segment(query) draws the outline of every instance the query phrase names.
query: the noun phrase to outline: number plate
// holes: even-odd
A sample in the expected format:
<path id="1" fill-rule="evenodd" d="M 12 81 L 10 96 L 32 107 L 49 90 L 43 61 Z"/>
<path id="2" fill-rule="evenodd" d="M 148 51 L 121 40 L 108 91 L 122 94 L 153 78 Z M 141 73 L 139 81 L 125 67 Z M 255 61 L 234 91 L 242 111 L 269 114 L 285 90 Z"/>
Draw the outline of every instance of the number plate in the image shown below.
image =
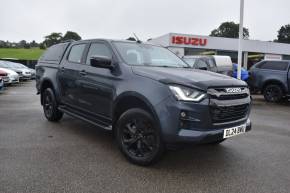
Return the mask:
<path id="1" fill-rule="evenodd" d="M 236 127 L 225 129 L 223 134 L 223 138 L 227 138 L 235 136 L 240 134 L 245 133 L 246 129 L 246 124 L 244 124 Z"/>

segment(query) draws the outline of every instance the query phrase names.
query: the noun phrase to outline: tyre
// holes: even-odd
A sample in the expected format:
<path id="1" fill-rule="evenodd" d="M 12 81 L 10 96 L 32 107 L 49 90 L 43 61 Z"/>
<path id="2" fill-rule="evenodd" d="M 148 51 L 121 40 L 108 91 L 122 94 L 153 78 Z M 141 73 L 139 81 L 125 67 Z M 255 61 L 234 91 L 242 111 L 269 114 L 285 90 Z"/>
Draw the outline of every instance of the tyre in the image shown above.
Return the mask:
<path id="1" fill-rule="evenodd" d="M 125 156 L 131 163 L 143 166 L 149 165 L 159 160 L 164 151 L 164 145 L 161 138 L 160 131 L 154 119 L 151 114 L 141 109 L 135 108 L 128 110 L 122 114 L 117 122 L 116 127 L 116 139 L 119 147 L 121 151 Z"/>
<path id="2" fill-rule="evenodd" d="M 277 102 L 281 101 L 281 100 L 283 97 L 283 90 L 280 85 L 274 84 L 270 84 L 265 87 L 263 92 L 265 100 L 268 102 Z"/>
<path id="3" fill-rule="evenodd" d="M 62 112 L 58 110 L 58 107 L 54 92 L 53 91 L 51 88 L 47 88 L 43 91 L 42 96 L 42 100 L 44 114 L 47 119 L 48 120 L 53 122 L 57 122 L 58 121 L 62 118 L 63 114 Z"/>

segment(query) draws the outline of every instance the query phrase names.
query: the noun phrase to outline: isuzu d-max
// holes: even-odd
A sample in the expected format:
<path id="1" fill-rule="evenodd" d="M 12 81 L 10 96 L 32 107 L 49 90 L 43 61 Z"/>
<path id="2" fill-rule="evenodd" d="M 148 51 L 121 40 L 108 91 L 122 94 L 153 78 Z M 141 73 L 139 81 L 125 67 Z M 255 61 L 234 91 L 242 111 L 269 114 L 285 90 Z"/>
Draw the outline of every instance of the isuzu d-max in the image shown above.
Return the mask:
<path id="1" fill-rule="evenodd" d="M 116 140 L 121 151 L 130 162 L 141 165 L 149 165 L 160 158 L 167 144 L 208 143 L 217 144 L 232 136 L 244 133 L 252 128 L 249 117 L 251 100 L 247 84 L 242 81 L 226 76 L 206 71 L 192 69 L 178 57 L 170 51 L 162 47 L 139 42 L 99 39 L 60 43 L 50 47 L 39 60 L 36 66 L 36 82 L 37 92 L 40 96 L 45 116 L 49 121 L 59 121 L 65 113 L 93 124 L 97 126 L 114 132 Z"/>

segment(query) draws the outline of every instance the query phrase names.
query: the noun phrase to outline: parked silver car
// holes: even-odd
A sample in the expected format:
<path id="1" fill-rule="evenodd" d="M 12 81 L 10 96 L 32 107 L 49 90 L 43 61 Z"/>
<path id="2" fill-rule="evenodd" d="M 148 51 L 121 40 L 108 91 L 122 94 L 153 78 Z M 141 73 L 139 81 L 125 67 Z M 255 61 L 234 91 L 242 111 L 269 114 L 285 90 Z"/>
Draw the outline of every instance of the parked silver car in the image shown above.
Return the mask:
<path id="1" fill-rule="evenodd" d="M 23 71 L 23 77 L 26 79 L 30 79 L 35 78 L 35 70 L 27 67 L 27 66 L 24 65 L 20 63 L 10 62 L 9 61 L 10 65 L 11 65 L 17 69 L 19 69 Z"/>
<path id="2" fill-rule="evenodd" d="M 20 63 L 13 63 L 18 66 L 20 67 L 18 68 L 26 69 L 30 71 L 31 73 L 31 79 L 35 79 L 36 72 L 35 69 L 30 68 Z"/>

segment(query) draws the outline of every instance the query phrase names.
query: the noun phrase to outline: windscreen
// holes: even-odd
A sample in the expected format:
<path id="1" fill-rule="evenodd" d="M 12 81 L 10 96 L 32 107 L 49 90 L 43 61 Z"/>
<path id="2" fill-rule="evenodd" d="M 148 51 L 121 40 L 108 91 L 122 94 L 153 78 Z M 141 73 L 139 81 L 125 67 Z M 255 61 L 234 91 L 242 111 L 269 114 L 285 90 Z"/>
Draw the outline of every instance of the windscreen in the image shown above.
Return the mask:
<path id="1" fill-rule="evenodd" d="M 7 62 L 6 64 L 12 68 L 21 68 L 21 66 L 19 64 L 11 62 Z"/>
<path id="2" fill-rule="evenodd" d="M 123 42 L 114 42 L 114 44 L 124 61 L 129 65 L 147 66 L 162 67 L 171 67 L 178 68 L 187 67 L 189 66 L 173 53 L 167 49 L 162 47 L 147 44 Z"/>
<path id="3" fill-rule="evenodd" d="M 0 61 L 0 67 L 3 68 L 11 68 L 11 66 L 7 65 L 4 61 Z"/>
<path id="4" fill-rule="evenodd" d="M 184 58 L 183 60 L 191 67 L 193 67 L 197 59 L 198 58 Z"/>

